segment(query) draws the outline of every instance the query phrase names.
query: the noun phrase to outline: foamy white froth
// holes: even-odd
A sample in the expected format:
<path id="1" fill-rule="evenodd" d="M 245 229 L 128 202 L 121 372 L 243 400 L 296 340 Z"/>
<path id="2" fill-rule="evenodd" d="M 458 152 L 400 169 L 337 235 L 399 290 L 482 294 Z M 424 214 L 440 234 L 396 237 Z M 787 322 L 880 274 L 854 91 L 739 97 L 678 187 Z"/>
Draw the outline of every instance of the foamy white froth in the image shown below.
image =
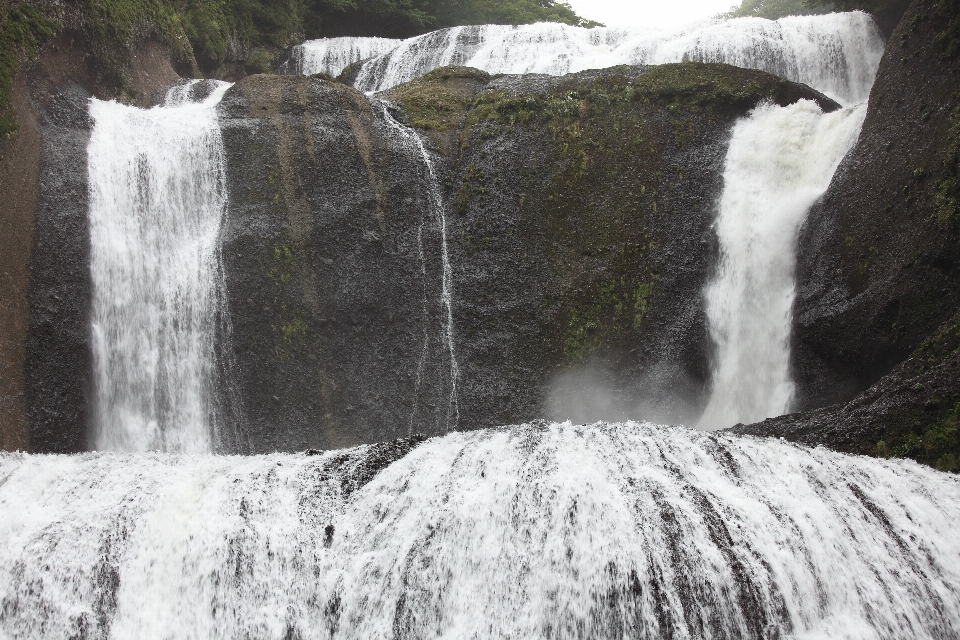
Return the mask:
<path id="1" fill-rule="evenodd" d="M 89 454 L 71 457 L 0 454 L 0 636 L 22 638 L 496 638 L 942 638 L 960 635 L 960 479 L 908 461 L 886 461 L 762 440 L 633 423 L 576 427 L 568 423 L 457 433 L 428 441 L 373 476 L 392 455 L 388 444 L 314 456 L 171 457 L 160 454 Z"/>
<path id="2" fill-rule="evenodd" d="M 210 386 L 220 273 L 218 235 L 226 204 L 223 149 L 215 108 L 230 84 L 195 81 L 169 90 L 165 106 L 145 109 L 92 99 L 89 110 L 94 123 L 88 150 L 92 276 L 93 286 L 92 330 L 95 377 L 95 421 L 92 443 L 97 450 L 211 452 L 214 442 Z M 191 101 L 192 92 L 205 88 L 213 90 L 199 102 Z"/>
<path id="3" fill-rule="evenodd" d="M 717 275 L 706 291 L 706 307 L 711 337 L 716 347 L 712 394 L 699 424 L 705 428 L 729 427 L 737 423 L 751 423 L 788 412 L 794 389 L 790 374 L 790 334 L 792 305 L 795 293 L 795 270 L 797 235 L 810 207 L 826 190 L 839 163 L 856 141 L 866 113 L 866 103 L 826 114 L 812 101 L 802 100 L 790 106 L 762 105 L 734 126 L 726 158 L 723 189 L 716 226 L 720 247 L 720 262 Z"/>
<path id="4" fill-rule="evenodd" d="M 298 72 L 304 75 L 324 73 L 334 76 L 339 75 L 349 64 L 383 54 L 398 46 L 403 40 L 373 37 L 342 37 L 306 41 L 293 49 L 294 61 Z"/>
<path id="5" fill-rule="evenodd" d="M 472 66 L 493 73 L 540 73 L 556 75 L 623 64 L 658 64 L 688 61 L 716 62 L 763 70 L 809 85 L 846 105 L 866 100 L 883 52 L 884 43 L 872 18 L 860 11 L 816 16 L 789 17 L 774 21 L 757 18 L 709 21 L 670 31 L 651 29 L 586 29 L 553 23 L 514 26 L 486 25 L 445 29 L 399 42 L 396 47 L 363 65 L 354 84 L 366 92 L 385 90 L 447 64 Z M 321 45 L 328 51 L 348 51 L 352 45 L 345 39 L 332 39 Z M 349 62 L 362 59 L 359 52 Z"/>

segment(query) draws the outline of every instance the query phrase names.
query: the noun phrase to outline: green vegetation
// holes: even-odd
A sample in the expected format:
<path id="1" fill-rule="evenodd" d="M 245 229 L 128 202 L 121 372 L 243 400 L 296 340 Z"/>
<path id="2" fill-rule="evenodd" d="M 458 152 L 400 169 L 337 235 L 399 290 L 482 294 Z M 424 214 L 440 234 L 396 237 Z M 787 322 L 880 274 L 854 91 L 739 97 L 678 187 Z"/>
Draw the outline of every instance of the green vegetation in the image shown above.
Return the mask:
<path id="1" fill-rule="evenodd" d="M 583 362 L 590 353 L 601 347 L 615 326 L 629 325 L 635 330 L 640 329 L 644 318 L 651 308 L 651 299 L 654 293 L 657 275 L 647 271 L 642 274 L 642 279 L 632 289 L 624 276 L 596 284 L 585 302 L 574 303 L 570 311 L 568 324 L 563 340 L 563 351 L 567 362 L 572 364 Z"/>
<path id="2" fill-rule="evenodd" d="M 947 135 L 948 144 L 943 154 L 943 173 L 936 185 L 934 195 L 934 216 L 940 227 L 955 232 L 960 230 L 960 107 L 956 107 L 950 114 L 950 128 Z"/>
<path id="3" fill-rule="evenodd" d="M 832 10 L 828 4 L 814 4 L 807 0 L 743 0 L 742 4 L 719 16 L 726 18 L 749 17 L 757 17 L 771 19 L 776 19 L 787 16 L 796 15 L 807 15 L 828 13 Z"/>
<path id="4" fill-rule="evenodd" d="M 4 6 L 0 15 L 0 135 L 5 135 L 16 130 L 17 127 L 11 101 L 13 80 L 19 57 L 34 55 L 37 49 L 53 33 L 54 27 L 53 23 L 44 17 L 38 9 L 30 6 Z"/>
<path id="5" fill-rule="evenodd" d="M 960 403 L 957 403 L 936 420 L 924 428 L 917 426 L 904 435 L 898 434 L 877 443 L 875 449 L 876 456 L 908 458 L 934 467 L 942 471 L 960 473 Z"/>
<path id="6" fill-rule="evenodd" d="M 449 66 L 432 71 L 417 79 L 399 86 L 388 94 L 388 98 L 399 103 L 411 126 L 424 130 L 445 131 L 458 128 L 464 115 L 471 104 L 478 86 L 489 81 L 490 75 L 480 70 L 467 67 Z"/>

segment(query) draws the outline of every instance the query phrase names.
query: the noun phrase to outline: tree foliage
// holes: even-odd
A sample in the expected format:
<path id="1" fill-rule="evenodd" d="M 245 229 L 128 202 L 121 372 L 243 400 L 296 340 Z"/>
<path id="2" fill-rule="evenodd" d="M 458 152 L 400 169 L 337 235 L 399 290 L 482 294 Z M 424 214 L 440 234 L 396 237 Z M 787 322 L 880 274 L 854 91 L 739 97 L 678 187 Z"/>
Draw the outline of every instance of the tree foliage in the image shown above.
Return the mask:
<path id="1" fill-rule="evenodd" d="M 405 38 L 445 27 L 474 24 L 524 24 L 536 22 L 556 22 L 589 27 L 598 24 L 579 17 L 567 3 L 554 0 L 187 0 L 185 28 L 199 62 L 222 60 L 231 46 L 254 46 L 283 47 L 303 39 L 351 35 Z"/>

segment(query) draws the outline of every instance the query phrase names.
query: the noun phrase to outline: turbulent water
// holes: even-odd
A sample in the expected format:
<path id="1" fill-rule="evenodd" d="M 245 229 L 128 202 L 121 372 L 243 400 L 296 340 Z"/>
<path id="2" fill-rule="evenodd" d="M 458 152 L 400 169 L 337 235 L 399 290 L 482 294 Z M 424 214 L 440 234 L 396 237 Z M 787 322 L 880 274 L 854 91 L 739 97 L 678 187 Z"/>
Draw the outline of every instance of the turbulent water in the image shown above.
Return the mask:
<path id="1" fill-rule="evenodd" d="M 388 467 L 410 444 L 379 445 L 317 455 L 238 457 L 95 454 L 72 456 L 0 455 L 0 635 L 19 638 L 707 638 L 945 638 L 960 635 L 960 479 L 905 461 L 884 461 L 769 441 L 631 423 L 582 427 L 544 424 L 453 434 L 427 441 Z"/>
<path id="2" fill-rule="evenodd" d="M 344 37 L 340 38 L 324 39 L 307 41 L 293 49 L 294 70 L 304 75 L 324 73 L 334 76 L 339 75 L 348 64 L 383 54 L 395 48 L 402 40 L 374 37 Z"/>
<path id="3" fill-rule="evenodd" d="M 513 26 L 487 25 L 445 29 L 398 42 L 394 48 L 363 64 L 354 84 L 363 91 L 380 91 L 412 79 L 441 66 L 453 64 L 475 67 L 493 73 L 542 73 L 555 75 L 622 64 L 658 64 L 687 61 L 718 62 L 764 70 L 791 80 L 808 84 L 842 103 L 851 104 L 867 99 L 885 45 L 871 17 L 861 12 L 783 18 L 776 21 L 754 18 L 710 21 L 671 31 L 648 29 L 581 28 L 553 23 Z M 301 55 L 317 55 L 331 61 L 328 68 L 364 59 L 375 50 L 357 45 L 352 37 L 309 42 Z"/>
<path id="4" fill-rule="evenodd" d="M 165 104 L 148 110 L 92 99 L 89 107 L 94 126 L 88 148 L 90 208 L 95 424 L 92 444 L 97 450 L 211 452 L 215 437 L 210 392 L 219 289 L 219 229 L 226 206 L 223 149 L 215 108 L 229 84 L 196 81 L 170 89 Z"/>
<path id="5" fill-rule="evenodd" d="M 787 413 L 794 389 L 790 374 L 790 334 L 792 305 L 794 300 L 797 235 L 811 205 L 825 192 L 840 161 L 856 141 L 867 109 L 865 103 L 825 115 L 815 103 L 804 100 L 786 107 L 762 105 L 734 126 L 726 158 L 723 190 L 716 227 L 720 245 L 720 263 L 717 275 L 705 294 L 711 336 L 716 346 L 716 364 L 713 374 L 713 391 L 699 425 L 709 428 L 729 427 L 739 422 L 750 423 Z"/>

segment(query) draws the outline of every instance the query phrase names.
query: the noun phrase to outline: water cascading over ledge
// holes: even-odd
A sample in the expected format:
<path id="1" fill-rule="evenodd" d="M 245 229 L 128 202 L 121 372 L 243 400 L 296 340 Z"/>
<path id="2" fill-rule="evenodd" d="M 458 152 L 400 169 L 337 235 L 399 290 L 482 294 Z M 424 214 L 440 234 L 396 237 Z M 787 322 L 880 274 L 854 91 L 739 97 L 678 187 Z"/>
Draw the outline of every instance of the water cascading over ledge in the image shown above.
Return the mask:
<path id="1" fill-rule="evenodd" d="M 486 25 L 450 28 L 395 42 L 392 50 L 380 53 L 391 41 L 361 42 L 354 38 L 336 38 L 306 42 L 298 48 L 299 71 L 307 75 L 320 72 L 335 74 L 348 64 L 376 56 L 362 64 L 353 83 L 359 89 L 370 92 L 383 91 L 445 65 L 471 66 L 492 73 L 520 74 L 535 73 L 558 75 L 619 65 L 653 65 L 688 61 L 711 62 L 758 69 L 808 85 L 847 105 L 866 99 L 885 46 L 873 19 L 862 11 L 814 16 L 789 17 L 774 21 L 757 18 L 707 21 L 674 30 L 605 28 L 585 29 L 551 22 L 516 26 Z"/>
<path id="2" fill-rule="evenodd" d="M 449 435 L 419 444 L 405 441 L 314 455 L 236 457 L 94 454 L 70 457 L 0 454 L 0 603 L 0 633 L 19 638 L 438 638 L 833 638 L 948 638 L 960 634 L 960 479 L 909 462 L 855 457 L 778 442 L 634 423 L 586 426 L 546 423 Z"/>
<path id="3" fill-rule="evenodd" d="M 215 108 L 230 84 L 213 81 L 194 81 L 169 89 L 164 105 L 146 110 L 92 98 L 89 111 L 94 124 L 88 149 L 90 212 L 95 423 L 91 440 L 94 449 L 120 451 L 212 452 L 217 439 L 216 412 L 213 399 L 214 347 L 222 289 L 219 259 L 219 229 L 226 210 L 223 149 Z M 192 91 L 202 94 L 195 102 Z"/>
<path id="4" fill-rule="evenodd" d="M 839 163 L 855 143 L 867 111 L 864 103 L 826 114 L 813 102 L 804 101 L 785 107 L 764 104 L 734 126 L 728 151 L 716 226 L 720 247 L 720 265 L 706 293 L 706 308 L 716 352 L 710 399 L 698 423 L 702 428 L 719 428 L 756 422 L 788 412 L 794 391 L 790 368 L 790 329 L 795 287 L 797 237 L 808 210 L 826 190 Z"/>

